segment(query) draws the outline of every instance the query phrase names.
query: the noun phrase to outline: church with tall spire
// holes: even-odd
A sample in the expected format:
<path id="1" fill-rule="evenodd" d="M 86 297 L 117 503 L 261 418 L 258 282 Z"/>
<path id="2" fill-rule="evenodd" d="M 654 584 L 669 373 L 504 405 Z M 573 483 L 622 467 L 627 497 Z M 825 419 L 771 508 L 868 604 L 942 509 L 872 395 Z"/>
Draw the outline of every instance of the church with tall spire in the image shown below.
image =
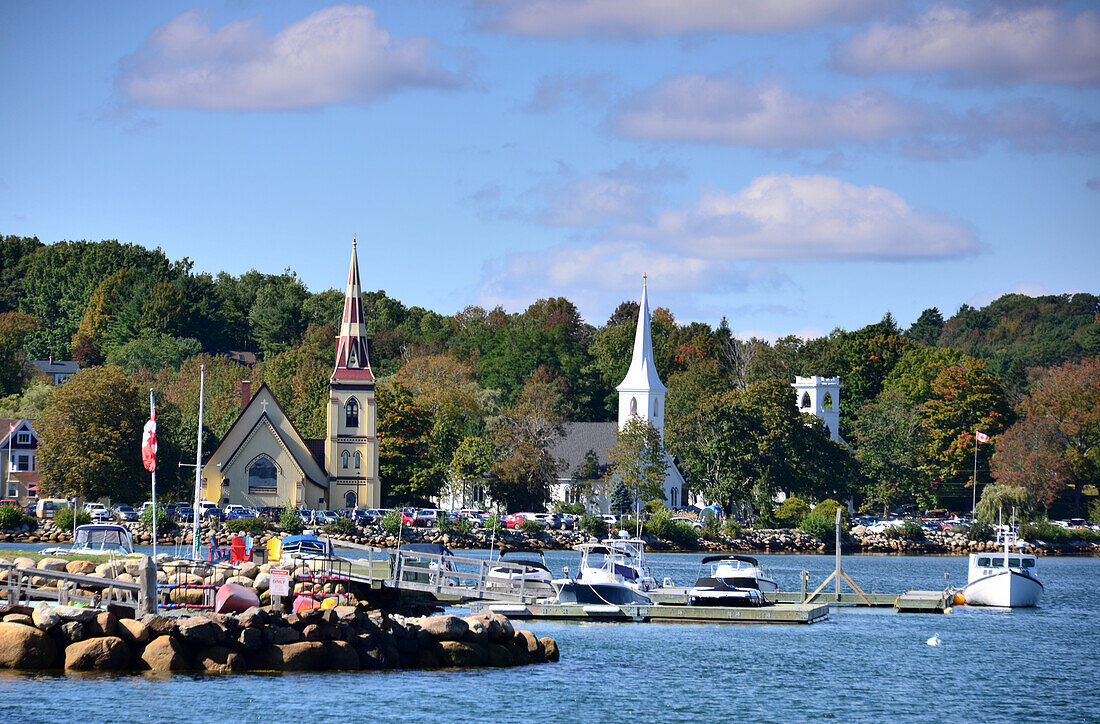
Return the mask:
<path id="1" fill-rule="evenodd" d="M 336 338 L 334 367 L 329 382 L 326 434 L 322 439 L 304 439 L 265 383 L 253 395 L 249 381 L 240 382 L 241 412 L 202 470 L 205 498 L 220 505 L 237 504 L 248 507 L 293 505 L 313 509 L 378 508 L 382 500 L 378 469 L 377 415 L 374 378 L 369 359 L 370 348 L 363 312 L 356 243 L 353 239 L 341 324 Z"/>

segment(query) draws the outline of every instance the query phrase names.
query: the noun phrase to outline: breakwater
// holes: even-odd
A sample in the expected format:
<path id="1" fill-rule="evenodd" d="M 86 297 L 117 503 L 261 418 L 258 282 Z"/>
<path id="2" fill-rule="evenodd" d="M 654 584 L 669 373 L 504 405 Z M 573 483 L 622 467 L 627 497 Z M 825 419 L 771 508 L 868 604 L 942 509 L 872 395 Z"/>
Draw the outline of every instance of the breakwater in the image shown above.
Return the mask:
<path id="1" fill-rule="evenodd" d="M 0 605 L 0 668 L 21 670 L 203 672 L 222 673 L 273 671 L 347 671 L 465 667 L 507 667 L 558 661 L 559 654 L 556 640 L 516 629 L 504 615 L 485 614 L 463 618 L 448 615 L 411 619 L 359 606 L 346 606 L 288 614 L 265 608 L 251 608 L 239 614 L 204 613 L 179 617 L 148 614 L 139 619 L 122 618 L 111 612 L 72 606 L 52 606 L 43 602 L 34 607 Z"/>

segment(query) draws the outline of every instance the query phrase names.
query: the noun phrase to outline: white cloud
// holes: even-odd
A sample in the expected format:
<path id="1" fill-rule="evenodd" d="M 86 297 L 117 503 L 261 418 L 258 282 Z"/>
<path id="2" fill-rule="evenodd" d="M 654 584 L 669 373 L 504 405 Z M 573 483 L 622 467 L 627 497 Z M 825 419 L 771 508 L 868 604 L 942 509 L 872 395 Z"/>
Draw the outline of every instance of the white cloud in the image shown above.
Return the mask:
<path id="1" fill-rule="evenodd" d="M 704 258 L 803 261 L 850 259 L 894 260 L 951 258 L 977 251 L 976 234 L 967 226 L 915 208 L 893 191 L 874 186 L 857 186 L 826 175 L 796 176 L 774 174 L 753 179 L 748 186 L 733 194 L 716 191 L 706 193 L 691 208 L 663 212 L 652 226 L 637 225 L 621 230 L 627 234 L 664 241 Z"/>
<path id="2" fill-rule="evenodd" d="M 117 85 L 131 101 L 148 106 L 210 110 L 282 110 L 308 108 L 336 104 L 367 103 L 403 88 L 454 86 L 458 78 L 429 61 L 430 40 L 422 38 L 396 39 L 377 25 L 372 9 L 362 6 L 339 5 L 320 10 L 299 21 L 286 26 L 273 36 L 267 34 L 256 19 L 230 23 L 214 30 L 200 11 L 187 11 L 154 31 L 142 49 L 123 59 Z"/>
<path id="3" fill-rule="evenodd" d="M 528 217 L 548 226 L 597 227 L 617 222 L 636 221 L 648 217 L 654 202 L 653 187 L 681 174 L 680 170 L 663 163 L 650 167 L 643 167 L 625 161 L 617 167 L 592 176 L 576 178 L 571 169 L 561 169 L 561 178 L 541 184 L 530 192 L 537 200 L 535 210 Z"/>
<path id="4" fill-rule="evenodd" d="M 884 4 L 881 0 L 755 0 L 582 0 L 482 0 L 481 7 L 488 11 L 490 25 L 499 30 L 517 34 L 544 37 L 641 37 L 704 33 L 746 34 L 795 30 L 815 26 L 848 22 L 864 18 Z"/>
<path id="5" fill-rule="evenodd" d="M 609 95 L 613 79 L 611 75 L 605 74 L 543 76 L 537 83 L 531 98 L 526 105 L 526 109 L 534 113 L 545 114 L 567 106 L 580 105 L 598 106 L 604 103 Z"/>
<path id="6" fill-rule="evenodd" d="M 1095 151 L 1100 144 L 1100 124 L 1091 119 L 1070 119 L 1058 108 L 1041 100 L 1025 99 L 997 105 L 988 110 L 974 107 L 961 116 L 931 104 L 900 101 L 884 91 L 871 90 L 835 97 L 798 95 L 774 79 L 753 84 L 735 78 L 696 74 L 670 78 L 628 100 L 611 116 L 611 125 L 618 133 L 631 138 L 766 148 L 827 148 L 847 144 L 898 145 L 899 151 L 921 158 L 943 158 L 974 155 L 989 143 L 1000 142 L 1025 151 Z"/>
<path id="7" fill-rule="evenodd" d="M 873 26 L 837 48 L 834 57 L 839 68 L 858 74 L 943 72 L 954 82 L 964 84 L 1036 83 L 1087 86 L 1100 84 L 1100 14 L 1088 8 L 1073 16 L 1064 15 L 1057 8 L 1047 6 L 998 8 L 986 13 L 976 13 L 960 8 L 938 6 L 904 24 Z"/>

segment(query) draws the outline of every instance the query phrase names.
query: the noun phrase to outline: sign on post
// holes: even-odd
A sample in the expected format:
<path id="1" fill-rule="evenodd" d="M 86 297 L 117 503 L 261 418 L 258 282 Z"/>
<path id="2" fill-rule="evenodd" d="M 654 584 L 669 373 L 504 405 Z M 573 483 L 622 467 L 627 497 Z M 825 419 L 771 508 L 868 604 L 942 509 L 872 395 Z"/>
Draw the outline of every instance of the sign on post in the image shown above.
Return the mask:
<path id="1" fill-rule="evenodd" d="M 280 597 L 289 595 L 290 587 L 290 571 L 286 569 L 271 569 L 269 572 L 270 577 L 269 586 L 269 592 L 272 597 L 278 596 Z"/>

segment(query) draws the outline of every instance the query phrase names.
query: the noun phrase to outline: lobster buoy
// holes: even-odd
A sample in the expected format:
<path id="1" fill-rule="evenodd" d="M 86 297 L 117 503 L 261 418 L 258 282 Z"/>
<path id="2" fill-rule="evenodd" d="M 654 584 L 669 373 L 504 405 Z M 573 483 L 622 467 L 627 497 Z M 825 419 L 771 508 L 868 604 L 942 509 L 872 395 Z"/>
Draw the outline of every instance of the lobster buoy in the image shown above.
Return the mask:
<path id="1" fill-rule="evenodd" d="M 965 596 L 962 591 L 959 591 L 954 594 L 952 601 L 953 605 L 957 606 L 961 606 L 966 604 Z"/>

